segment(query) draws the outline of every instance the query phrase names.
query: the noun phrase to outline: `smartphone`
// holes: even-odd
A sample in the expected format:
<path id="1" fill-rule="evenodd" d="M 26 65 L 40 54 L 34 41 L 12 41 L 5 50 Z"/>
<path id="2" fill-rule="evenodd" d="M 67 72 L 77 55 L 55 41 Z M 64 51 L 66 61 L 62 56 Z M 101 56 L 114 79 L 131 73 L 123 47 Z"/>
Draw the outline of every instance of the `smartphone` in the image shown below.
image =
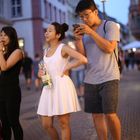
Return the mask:
<path id="1" fill-rule="evenodd" d="M 73 29 L 75 32 L 76 28 L 80 27 L 80 25 L 78 24 L 73 24 Z M 84 33 L 79 34 L 82 35 L 84 35 Z M 81 30 L 81 28 L 78 29 Z"/>
<path id="2" fill-rule="evenodd" d="M 73 30 L 77 30 L 75 29 L 81 26 L 78 24 L 73 24 Z"/>

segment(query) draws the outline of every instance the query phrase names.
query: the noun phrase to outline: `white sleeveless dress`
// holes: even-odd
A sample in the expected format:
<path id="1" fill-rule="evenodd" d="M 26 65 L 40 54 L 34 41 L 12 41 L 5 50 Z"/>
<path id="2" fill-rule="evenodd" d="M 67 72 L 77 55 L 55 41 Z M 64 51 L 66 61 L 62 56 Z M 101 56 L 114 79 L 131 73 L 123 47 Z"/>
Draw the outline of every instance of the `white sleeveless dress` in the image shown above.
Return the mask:
<path id="1" fill-rule="evenodd" d="M 68 58 L 63 58 L 61 54 L 62 47 L 64 47 L 64 44 L 60 44 L 53 55 L 49 57 L 46 57 L 44 54 L 44 58 L 43 58 L 46 65 L 48 71 L 51 76 L 53 84 L 52 88 L 49 88 L 44 86 L 42 90 L 42 94 L 41 94 L 38 107 L 37 114 L 44 116 L 50 116 L 61 115 L 73 112 L 76 112 L 81 110 L 78 100 L 76 91 L 73 83 L 69 76 L 65 75 L 62 78 L 61 76 L 63 69 L 68 62 Z"/>

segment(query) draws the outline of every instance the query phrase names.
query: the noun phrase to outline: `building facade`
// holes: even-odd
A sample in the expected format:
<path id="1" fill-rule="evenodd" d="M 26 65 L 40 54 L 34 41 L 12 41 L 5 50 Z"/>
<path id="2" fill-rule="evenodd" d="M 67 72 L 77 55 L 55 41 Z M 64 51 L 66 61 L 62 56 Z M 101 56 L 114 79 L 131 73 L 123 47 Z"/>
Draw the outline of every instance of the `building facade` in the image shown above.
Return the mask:
<path id="1" fill-rule="evenodd" d="M 68 18 L 67 11 L 66 0 L 17 0 L 0 0 L 0 28 L 3 26 L 8 25 L 12 25 L 16 29 L 18 34 L 20 47 L 22 47 L 27 53 L 28 51 L 28 55 L 34 58 L 35 53 L 37 53 L 42 54 L 42 50 L 44 43 L 44 33 L 46 28 L 48 24 L 54 21 L 57 21 L 61 23 L 65 22 L 68 23 Z"/>
<path id="2" fill-rule="evenodd" d="M 132 0 L 130 1 L 129 14 L 129 26 L 131 30 L 133 36 L 138 40 L 140 40 L 140 0 Z"/>
<path id="3" fill-rule="evenodd" d="M 12 25 L 12 22 L 9 18 L 9 14 L 8 13 L 10 12 L 8 8 L 7 9 L 7 5 L 8 3 L 3 0 L 0 0 L 0 30 L 2 26 L 8 25 Z"/>
<path id="4" fill-rule="evenodd" d="M 28 54 L 29 56 L 33 58 L 36 53 L 42 54 L 43 47 L 45 43 L 44 42 L 44 35 L 46 28 L 51 22 L 56 21 L 60 23 L 68 23 L 69 27 L 69 32 L 67 33 L 67 37 L 70 42 L 73 41 L 73 37 L 72 33 L 73 27 L 71 26 L 75 23 L 77 23 L 81 22 L 77 15 L 75 15 L 75 4 L 76 6 L 79 0 L 0 0 L 0 30 L 2 26 L 8 25 L 12 25 L 17 31 L 19 39 L 19 43 L 20 47 L 24 49 Z M 103 18 L 102 14 L 99 10 L 99 14 L 101 18 Z M 110 17 L 111 18 L 108 17 L 107 19 L 116 21 L 116 20 Z"/>

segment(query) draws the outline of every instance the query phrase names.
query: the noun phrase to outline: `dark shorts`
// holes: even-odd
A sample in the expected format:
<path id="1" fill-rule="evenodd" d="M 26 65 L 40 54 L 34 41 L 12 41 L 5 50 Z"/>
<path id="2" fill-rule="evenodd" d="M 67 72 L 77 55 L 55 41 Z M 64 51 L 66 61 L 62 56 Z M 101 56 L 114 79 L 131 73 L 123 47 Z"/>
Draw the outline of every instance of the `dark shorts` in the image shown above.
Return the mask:
<path id="1" fill-rule="evenodd" d="M 118 99 L 119 85 L 119 81 L 117 80 L 113 80 L 111 81 L 105 82 L 101 84 L 94 85 L 92 84 L 87 84 L 86 82 L 85 87 L 85 112 L 92 113 L 102 113 L 107 114 L 112 113 L 116 113 L 117 109 Z"/>

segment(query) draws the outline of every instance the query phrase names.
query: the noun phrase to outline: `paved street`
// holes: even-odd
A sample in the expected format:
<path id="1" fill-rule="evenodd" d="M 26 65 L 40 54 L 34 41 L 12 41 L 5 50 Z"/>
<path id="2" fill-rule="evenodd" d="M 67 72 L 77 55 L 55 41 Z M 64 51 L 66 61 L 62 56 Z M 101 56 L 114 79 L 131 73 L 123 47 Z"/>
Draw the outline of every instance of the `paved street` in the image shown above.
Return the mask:
<path id="1" fill-rule="evenodd" d="M 122 78 L 120 87 L 121 89 L 118 113 L 120 117 L 122 125 L 122 140 L 140 140 L 140 132 L 139 134 L 140 126 L 140 107 L 139 109 L 140 103 L 140 72 L 136 70 L 133 71 L 131 70 L 124 73 Z M 21 113 L 21 117 L 20 117 L 24 132 L 24 140 L 49 140 L 49 139 L 46 134 L 43 130 L 41 126 L 40 120 L 36 113 L 37 106 L 40 94 L 40 91 L 36 92 L 34 88 L 34 87 L 29 91 L 26 90 L 23 81 L 21 82 L 22 92 L 22 98 Z M 72 114 L 71 120 L 72 136 L 72 140 L 97 140 L 97 137 L 94 126 L 93 127 L 92 122 L 91 115 L 83 112 L 84 111 L 80 111 L 80 112 Z M 55 124 L 58 130 L 59 130 L 59 128 L 57 118 L 55 118 Z M 79 102 L 81 103 L 82 109 L 83 107 L 84 101 Z"/>
<path id="2" fill-rule="evenodd" d="M 140 71 L 130 71 L 125 73 L 121 82 L 121 92 L 119 106 L 119 115 L 121 119 L 122 127 L 122 140 L 140 140 L 140 105 Z"/>

